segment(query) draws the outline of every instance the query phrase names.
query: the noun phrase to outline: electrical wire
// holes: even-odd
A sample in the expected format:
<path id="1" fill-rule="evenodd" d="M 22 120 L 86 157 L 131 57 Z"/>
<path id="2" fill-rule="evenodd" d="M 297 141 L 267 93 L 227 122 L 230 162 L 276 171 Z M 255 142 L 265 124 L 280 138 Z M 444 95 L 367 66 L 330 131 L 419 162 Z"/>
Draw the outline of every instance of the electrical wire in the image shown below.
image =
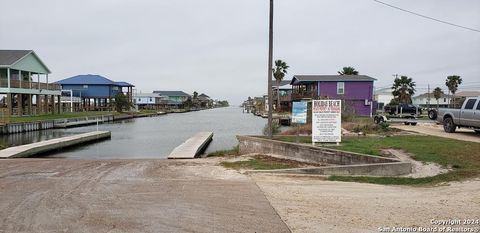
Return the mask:
<path id="1" fill-rule="evenodd" d="M 401 8 L 378 0 L 372 0 L 374 1 L 381 4 L 385 5 L 392 8 L 406 12 L 421 17 L 435 21 L 449 25 L 476 32 L 480 33 L 480 30 L 463 26 L 445 21 L 434 18 L 424 15 Z"/>

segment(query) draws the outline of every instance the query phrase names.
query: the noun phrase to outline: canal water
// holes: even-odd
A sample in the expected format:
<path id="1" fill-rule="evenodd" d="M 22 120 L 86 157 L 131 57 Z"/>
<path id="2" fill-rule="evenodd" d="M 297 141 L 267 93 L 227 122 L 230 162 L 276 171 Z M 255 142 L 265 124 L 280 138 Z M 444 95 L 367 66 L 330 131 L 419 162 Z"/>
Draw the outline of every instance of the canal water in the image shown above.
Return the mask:
<path id="1" fill-rule="evenodd" d="M 170 114 L 154 117 L 139 118 L 98 125 L 99 130 L 112 131 L 112 139 L 75 147 L 48 154 L 47 157 L 82 159 L 124 159 L 147 158 L 166 158 L 172 150 L 197 132 L 204 131 L 212 131 L 214 135 L 213 140 L 207 149 L 206 153 L 218 150 L 229 149 L 237 145 L 236 135 L 261 134 L 262 130 L 266 123 L 265 119 L 241 112 L 243 108 L 235 107 L 227 107 L 193 112 Z M 0 139 L 3 143 L 11 146 L 25 144 L 69 135 L 94 131 L 98 129 L 96 125 L 67 129 L 55 129 L 2 136 Z"/>

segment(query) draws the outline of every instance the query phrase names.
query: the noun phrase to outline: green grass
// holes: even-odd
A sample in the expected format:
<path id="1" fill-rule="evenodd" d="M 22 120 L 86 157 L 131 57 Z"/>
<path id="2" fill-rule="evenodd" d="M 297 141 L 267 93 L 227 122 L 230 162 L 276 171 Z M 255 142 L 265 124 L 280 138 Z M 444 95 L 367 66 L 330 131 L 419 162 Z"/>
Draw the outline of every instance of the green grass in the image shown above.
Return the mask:
<path id="1" fill-rule="evenodd" d="M 239 153 L 239 147 L 238 145 L 228 150 L 220 150 L 212 152 L 208 154 L 207 153 L 207 157 L 222 157 L 228 155 L 238 155 Z"/>
<path id="2" fill-rule="evenodd" d="M 381 155 L 381 150 L 390 148 L 403 150 L 414 155 L 414 159 L 425 162 L 434 162 L 446 167 L 453 168 L 453 171 L 431 177 L 421 178 L 391 177 L 376 177 L 354 176 L 331 176 L 329 180 L 365 182 L 367 183 L 386 184 L 408 185 L 431 184 L 435 184 L 443 182 L 457 181 L 480 176 L 480 143 L 468 142 L 431 136 L 406 136 L 397 136 L 378 138 L 367 137 L 343 138 L 340 146 L 329 146 L 329 148 L 373 155 Z M 283 137 L 279 139 L 285 141 L 294 142 L 296 137 Z M 307 143 L 311 143 L 311 137 L 301 137 L 301 142 Z"/>
<path id="3" fill-rule="evenodd" d="M 139 113 L 142 114 L 152 114 L 162 111 L 160 110 L 144 109 L 139 110 Z"/>
<path id="4" fill-rule="evenodd" d="M 59 114 L 35 115 L 37 116 L 25 116 L 19 117 L 13 116 L 9 118 L 5 118 L 0 120 L 12 123 L 32 122 L 37 121 L 53 120 L 58 119 L 76 118 L 78 117 L 97 116 L 106 115 L 119 114 L 115 112 L 99 111 L 90 111 L 88 112 L 75 112 L 71 113 L 71 112 Z"/>
<path id="5" fill-rule="evenodd" d="M 291 164 L 281 162 L 273 160 L 274 161 L 264 158 L 266 157 L 261 157 L 255 156 L 254 158 L 247 160 L 243 161 L 229 162 L 222 162 L 220 163 L 223 167 L 234 169 L 263 170 L 284 169 L 298 167 Z"/>

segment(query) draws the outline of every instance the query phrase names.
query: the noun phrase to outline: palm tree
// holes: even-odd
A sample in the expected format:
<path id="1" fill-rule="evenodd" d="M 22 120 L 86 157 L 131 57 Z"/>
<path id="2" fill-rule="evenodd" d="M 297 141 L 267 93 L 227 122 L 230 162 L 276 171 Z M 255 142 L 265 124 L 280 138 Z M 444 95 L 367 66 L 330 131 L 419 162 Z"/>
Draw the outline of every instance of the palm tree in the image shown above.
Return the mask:
<path id="1" fill-rule="evenodd" d="M 415 92 L 415 88 L 416 84 L 411 80 L 413 79 L 406 76 L 402 76 L 399 78 L 395 78 L 394 83 L 392 87 L 393 91 L 392 92 L 393 96 L 398 98 L 400 104 L 401 103 L 410 103 L 412 102 L 411 97 Z"/>
<path id="2" fill-rule="evenodd" d="M 277 111 L 280 111 L 280 92 L 279 94 L 280 82 L 282 81 L 286 74 L 289 67 L 284 61 L 280 60 L 276 60 L 275 62 L 275 66 L 273 69 L 273 75 L 275 79 L 277 82 Z"/>
<path id="3" fill-rule="evenodd" d="M 339 74 L 342 75 L 357 75 L 360 73 L 353 67 L 343 67 L 342 71 L 338 71 Z"/>
<path id="4" fill-rule="evenodd" d="M 194 91 L 193 93 L 192 104 L 193 107 L 198 107 L 198 101 L 199 103 L 198 98 L 198 92 Z"/>
<path id="5" fill-rule="evenodd" d="M 447 77 L 445 85 L 447 86 L 449 90 L 452 94 L 452 98 L 455 108 L 455 94 L 458 89 L 458 86 L 462 83 L 462 79 L 460 76 L 456 75 L 452 75 Z"/>
<path id="6" fill-rule="evenodd" d="M 440 87 L 436 87 L 433 92 L 434 97 L 437 101 L 437 110 L 439 107 L 439 100 L 444 93 L 443 92 L 441 88 Z"/>

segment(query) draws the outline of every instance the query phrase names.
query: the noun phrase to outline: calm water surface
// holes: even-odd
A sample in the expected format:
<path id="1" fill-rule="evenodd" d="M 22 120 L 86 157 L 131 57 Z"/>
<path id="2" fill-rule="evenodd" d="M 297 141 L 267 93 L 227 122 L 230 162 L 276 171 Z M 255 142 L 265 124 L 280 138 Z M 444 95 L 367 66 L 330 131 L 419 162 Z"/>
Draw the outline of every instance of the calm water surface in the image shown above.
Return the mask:
<path id="1" fill-rule="evenodd" d="M 214 137 L 206 152 L 216 151 L 222 149 L 229 149 L 238 144 L 235 135 L 260 134 L 267 120 L 242 112 L 242 108 L 233 107 L 166 115 L 155 117 L 140 118 L 124 121 L 99 125 L 99 130 L 107 130 L 112 132 L 112 139 L 64 150 L 47 156 L 52 157 L 86 159 L 166 158 L 172 150 L 197 132 L 204 131 L 214 131 Z M 58 137 L 81 133 L 95 131 L 97 125 L 78 128 L 49 130 L 4 136 L 0 138 L 4 143 L 10 146 L 40 141 Z"/>

